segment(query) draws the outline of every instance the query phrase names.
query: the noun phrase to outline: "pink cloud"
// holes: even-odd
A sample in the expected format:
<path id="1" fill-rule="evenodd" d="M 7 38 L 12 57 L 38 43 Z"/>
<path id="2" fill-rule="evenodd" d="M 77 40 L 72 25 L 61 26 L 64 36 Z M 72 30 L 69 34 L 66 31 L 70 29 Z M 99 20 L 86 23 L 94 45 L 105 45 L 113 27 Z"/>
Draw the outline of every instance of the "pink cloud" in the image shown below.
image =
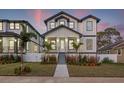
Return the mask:
<path id="1" fill-rule="evenodd" d="M 100 22 L 99 24 L 98 22 L 98 27 L 97 31 L 102 31 L 108 27 L 110 27 L 110 24 L 105 22 Z"/>

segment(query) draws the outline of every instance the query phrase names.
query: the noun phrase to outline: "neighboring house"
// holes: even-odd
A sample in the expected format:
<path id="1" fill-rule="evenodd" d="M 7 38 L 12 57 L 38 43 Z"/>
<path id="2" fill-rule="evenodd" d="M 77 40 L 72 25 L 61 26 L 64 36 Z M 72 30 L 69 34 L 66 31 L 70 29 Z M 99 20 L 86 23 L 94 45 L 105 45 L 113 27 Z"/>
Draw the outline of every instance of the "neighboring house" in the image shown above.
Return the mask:
<path id="1" fill-rule="evenodd" d="M 48 41 L 52 43 L 52 50 L 50 52 L 58 53 L 61 52 L 75 53 L 75 51 L 72 45 L 72 42 L 79 42 L 83 43 L 78 51 L 79 52 L 83 54 L 96 54 L 97 52 L 97 42 L 96 38 L 97 28 L 97 23 L 99 23 L 100 19 L 94 16 L 90 15 L 87 16 L 81 19 L 79 19 L 67 13 L 62 11 L 50 17 L 44 21 L 46 25 L 47 29 L 46 33 L 42 34 L 42 36 L 44 36 L 45 41 Z"/>
<path id="2" fill-rule="evenodd" d="M 107 46 L 103 47 L 99 49 L 98 48 L 98 53 L 101 54 L 117 54 L 117 62 L 122 63 L 124 63 L 124 41 L 119 41 L 121 42 L 117 42 L 113 44 L 111 44 Z"/>
<path id="3" fill-rule="evenodd" d="M 37 39 L 33 38 L 31 38 L 31 42 L 28 42 L 27 45 L 25 52 L 28 53 L 40 53 L 42 49 L 41 48 L 40 46 L 42 45 L 42 38 L 40 34 L 28 21 L 20 20 L 10 20 L 0 19 L 0 53 L 3 54 L 13 53 L 18 54 L 20 53 L 20 40 L 19 36 L 21 31 L 23 31 L 22 28 L 23 27 L 19 24 L 24 24 L 26 28 L 27 33 L 28 32 L 32 32 L 36 34 L 37 35 Z"/>

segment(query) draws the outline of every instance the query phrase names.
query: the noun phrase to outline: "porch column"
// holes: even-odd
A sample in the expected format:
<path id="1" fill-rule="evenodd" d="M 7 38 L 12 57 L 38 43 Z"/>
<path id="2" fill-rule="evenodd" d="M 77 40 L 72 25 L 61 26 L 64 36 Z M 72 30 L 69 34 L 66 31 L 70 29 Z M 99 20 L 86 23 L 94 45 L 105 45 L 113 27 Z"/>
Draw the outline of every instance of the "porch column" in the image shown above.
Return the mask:
<path id="1" fill-rule="evenodd" d="M 65 52 L 68 52 L 68 38 L 66 36 L 65 41 Z"/>
<path id="2" fill-rule="evenodd" d="M 60 48 L 59 41 L 60 43 L 60 41 L 58 37 L 56 39 L 56 49 L 58 53 Z"/>

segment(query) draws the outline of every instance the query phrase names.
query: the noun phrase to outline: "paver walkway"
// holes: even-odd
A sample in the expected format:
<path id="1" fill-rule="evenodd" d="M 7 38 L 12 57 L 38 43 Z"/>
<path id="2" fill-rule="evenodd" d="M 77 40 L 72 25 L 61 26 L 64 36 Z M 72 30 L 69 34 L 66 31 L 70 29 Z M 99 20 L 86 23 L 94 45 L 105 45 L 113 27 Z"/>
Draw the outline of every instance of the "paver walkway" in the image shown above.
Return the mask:
<path id="1" fill-rule="evenodd" d="M 54 77 L 69 77 L 69 75 L 66 63 L 65 62 L 65 54 L 59 54 L 59 61 L 56 68 L 54 75 Z"/>

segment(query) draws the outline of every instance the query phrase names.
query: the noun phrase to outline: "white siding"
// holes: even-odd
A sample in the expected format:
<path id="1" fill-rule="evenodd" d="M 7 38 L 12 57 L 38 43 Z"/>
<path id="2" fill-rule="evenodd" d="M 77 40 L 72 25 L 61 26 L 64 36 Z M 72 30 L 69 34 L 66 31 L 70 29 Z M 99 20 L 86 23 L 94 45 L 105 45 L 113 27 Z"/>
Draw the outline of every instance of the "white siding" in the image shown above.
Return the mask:
<path id="1" fill-rule="evenodd" d="M 79 51 L 88 52 L 96 52 L 96 46 L 97 48 L 96 43 L 96 37 L 83 37 L 82 36 L 81 41 L 83 44 L 80 48 Z M 93 46 L 92 50 L 87 50 L 87 48 L 86 44 L 87 46 L 86 41 L 88 39 L 92 39 L 93 41 Z"/>
<path id="2" fill-rule="evenodd" d="M 79 24 L 80 26 L 80 33 L 82 33 L 84 35 L 96 35 L 97 30 L 96 26 L 97 28 L 96 24 L 97 26 L 96 20 L 92 18 L 89 18 L 87 19 L 83 21 L 81 21 L 83 22 Z M 86 25 L 87 21 L 92 21 L 93 23 L 93 31 L 86 31 Z"/>

